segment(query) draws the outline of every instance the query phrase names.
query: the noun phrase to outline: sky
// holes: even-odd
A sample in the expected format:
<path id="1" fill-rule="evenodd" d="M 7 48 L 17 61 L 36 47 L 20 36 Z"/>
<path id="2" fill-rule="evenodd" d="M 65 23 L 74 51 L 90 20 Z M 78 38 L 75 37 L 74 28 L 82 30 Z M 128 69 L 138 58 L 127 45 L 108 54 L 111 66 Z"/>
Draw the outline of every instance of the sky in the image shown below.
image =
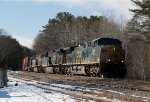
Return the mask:
<path id="1" fill-rule="evenodd" d="M 126 22 L 131 19 L 133 14 L 128 10 L 133 8 L 135 8 L 134 7 L 133 3 L 129 0 L 0 0 L 0 28 L 4 29 L 11 35 L 19 41 L 21 45 L 28 46 L 26 47 L 32 48 L 32 45 L 34 41 L 34 38 L 38 35 L 39 31 L 43 29 L 42 26 L 44 26 L 48 23 L 48 19 L 55 18 L 56 14 L 60 12 L 68 12 L 76 16 L 85 16 L 90 17 L 90 15 L 104 16 L 102 15 L 104 15 L 110 18 L 114 18 L 117 22 Z"/>

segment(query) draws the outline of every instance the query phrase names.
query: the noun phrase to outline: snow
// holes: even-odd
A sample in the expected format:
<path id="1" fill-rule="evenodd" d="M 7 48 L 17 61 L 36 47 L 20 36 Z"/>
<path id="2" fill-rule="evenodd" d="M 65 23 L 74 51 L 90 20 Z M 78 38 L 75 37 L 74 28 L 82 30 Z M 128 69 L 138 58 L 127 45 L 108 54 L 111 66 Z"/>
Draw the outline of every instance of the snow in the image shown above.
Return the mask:
<path id="1" fill-rule="evenodd" d="M 2 88 L 0 90 L 0 102 L 65 102 L 63 101 L 68 102 L 75 102 L 75 99 L 74 99 L 68 95 L 63 94 L 54 92 L 53 91 L 47 92 L 43 89 L 38 88 L 32 85 L 28 85 L 22 82 L 24 81 L 21 80 L 10 78 L 8 83 L 8 87 Z M 15 86 L 16 81 L 18 84 L 18 86 Z"/>
<path id="2" fill-rule="evenodd" d="M 99 92 L 103 89 L 88 88 L 73 86 L 69 85 L 57 84 L 53 84 L 32 80 L 21 78 L 23 79 L 18 79 L 10 77 L 9 78 L 8 87 L 2 88 L 0 90 L 0 102 L 76 102 L 77 100 L 81 102 L 82 101 L 86 101 L 86 100 L 78 98 L 78 99 L 74 97 L 70 96 L 72 95 L 78 95 L 87 96 L 91 98 L 105 100 L 105 101 L 116 102 L 122 102 L 116 99 L 108 99 L 105 97 L 100 97 L 90 94 L 84 94 L 82 91 L 92 92 L 101 93 L 103 92 Z M 15 86 L 16 83 L 18 83 L 18 86 Z M 90 102 L 90 101 L 93 102 L 93 100 L 87 100 Z M 72 90 L 76 90 L 77 91 L 72 91 Z M 81 91 L 81 92 L 79 91 L 80 89 Z"/>
<path id="3" fill-rule="evenodd" d="M 26 79 L 24 78 L 18 79 L 12 77 L 11 74 L 15 73 L 10 71 L 9 78 L 8 87 L 2 88 L 0 88 L 0 102 L 74 102 L 79 101 L 79 102 L 83 101 L 83 102 L 88 100 L 81 98 L 77 97 L 79 96 L 88 97 L 88 99 L 92 99 L 87 102 L 91 102 L 95 101 L 93 99 L 96 99 L 104 101 L 115 102 L 122 102 L 121 100 L 113 98 L 108 98 L 102 95 L 103 96 L 96 95 L 99 94 L 104 94 L 105 96 L 105 92 L 107 92 L 113 94 L 126 96 L 128 94 L 126 94 L 122 92 L 116 91 L 112 89 L 89 88 L 85 87 L 68 85 L 62 84 L 58 84 L 43 82 L 32 80 Z M 135 97 L 143 99 L 145 101 L 149 101 L 150 99 L 149 97 L 138 96 L 133 94 L 132 97 Z M 15 86 L 16 83 L 18 83 L 18 86 Z M 14 72 L 17 73 L 21 73 L 19 72 Z M 91 83 L 86 83 L 89 84 Z M 96 94 L 93 94 L 94 93 Z"/>
<path id="4" fill-rule="evenodd" d="M 144 99 L 144 101 L 146 101 L 150 100 L 150 98 L 146 97 L 145 97 L 134 95 L 131 96 L 136 97 Z"/>
<path id="5" fill-rule="evenodd" d="M 124 93 L 112 90 L 106 90 L 109 92 L 115 93 L 123 95 L 126 95 Z"/>
<path id="6" fill-rule="evenodd" d="M 100 94 L 100 93 L 103 94 L 103 91 L 110 92 L 113 94 L 127 95 L 123 93 L 113 90 L 107 90 L 96 88 L 87 88 L 83 87 L 75 86 L 60 84 L 55 84 L 43 82 L 33 80 L 25 79 L 24 78 L 20 79 L 12 78 L 10 75 L 9 78 L 8 87 L 2 88 L 0 90 L 0 102 L 65 102 L 88 101 L 80 98 L 74 97 L 74 95 L 92 98 L 94 99 L 98 99 L 106 101 L 115 102 L 122 102 L 121 100 L 115 99 L 110 99 L 106 97 L 102 96 L 100 96 L 100 97 L 91 93 L 91 94 L 86 93 L 88 92 L 92 92 Z M 146 101 L 150 99 L 146 97 L 140 97 L 142 98 Z M 134 97 L 139 97 L 141 96 L 131 95 Z M 18 86 L 15 86 L 16 83 L 18 83 Z M 90 101 L 93 102 L 93 100 L 88 100 L 90 102 Z"/>

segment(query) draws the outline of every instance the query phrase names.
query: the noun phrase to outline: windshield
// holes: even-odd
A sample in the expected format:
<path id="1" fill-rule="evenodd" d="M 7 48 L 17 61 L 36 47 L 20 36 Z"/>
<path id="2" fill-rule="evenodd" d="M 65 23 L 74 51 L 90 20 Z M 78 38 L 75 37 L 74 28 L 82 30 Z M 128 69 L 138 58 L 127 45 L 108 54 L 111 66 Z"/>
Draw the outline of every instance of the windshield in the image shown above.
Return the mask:
<path id="1" fill-rule="evenodd" d="M 117 39 L 107 38 L 100 38 L 102 39 L 98 39 L 98 45 L 115 45 L 121 47 L 122 47 L 122 42 L 121 41 Z"/>

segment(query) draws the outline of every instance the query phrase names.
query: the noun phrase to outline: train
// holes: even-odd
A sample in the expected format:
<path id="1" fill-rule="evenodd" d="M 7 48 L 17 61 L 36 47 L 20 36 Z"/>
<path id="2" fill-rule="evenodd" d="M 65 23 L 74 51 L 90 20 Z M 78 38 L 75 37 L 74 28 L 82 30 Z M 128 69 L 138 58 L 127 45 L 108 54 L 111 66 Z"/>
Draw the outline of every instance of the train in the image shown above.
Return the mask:
<path id="1" fill-rule="evenodd" d="M 126 74 L 125 59 L 125 51 L 122 47 L 122 43 L 119 39 L 109 38 L 98 38 L 91 41 L 86 42 L 78 46 L 73 46 L 59 49 L 51 51 L 48 51 L 44 53 L 35 55 L 36 56 L 28 56 L 23 59 L 22 69 L 28 71 L 32 71 L 42 73 L 50 73 L 66 75 L 85 75 L 93 77 L 117 77 L 124 78 Z"/>

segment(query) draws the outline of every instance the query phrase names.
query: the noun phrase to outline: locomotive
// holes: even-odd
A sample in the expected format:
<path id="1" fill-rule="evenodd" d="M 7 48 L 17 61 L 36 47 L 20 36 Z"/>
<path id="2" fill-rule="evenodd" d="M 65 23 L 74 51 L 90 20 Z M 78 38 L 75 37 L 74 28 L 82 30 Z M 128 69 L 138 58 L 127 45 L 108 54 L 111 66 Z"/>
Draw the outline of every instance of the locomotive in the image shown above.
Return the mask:
<path id="1" fill-rule="evenodd" d="M 111 38 L 100 38 L 90 41 L 78 46 L 74 46 L 65 48 L 59 49 L 53 51 L 49 51 L 39 55 L 24 58 L 23 63 L 23 70 L 47 73 L 51 73 L 69 75 L 78 74 L 82 75 L 86 75 L 94 77 L 100 76 L 107 77 L 123 77 L 126 75 L 125 60 L 125 51 L 126 50 L 122 49 L 122 43 L 120 40 Z"/>

